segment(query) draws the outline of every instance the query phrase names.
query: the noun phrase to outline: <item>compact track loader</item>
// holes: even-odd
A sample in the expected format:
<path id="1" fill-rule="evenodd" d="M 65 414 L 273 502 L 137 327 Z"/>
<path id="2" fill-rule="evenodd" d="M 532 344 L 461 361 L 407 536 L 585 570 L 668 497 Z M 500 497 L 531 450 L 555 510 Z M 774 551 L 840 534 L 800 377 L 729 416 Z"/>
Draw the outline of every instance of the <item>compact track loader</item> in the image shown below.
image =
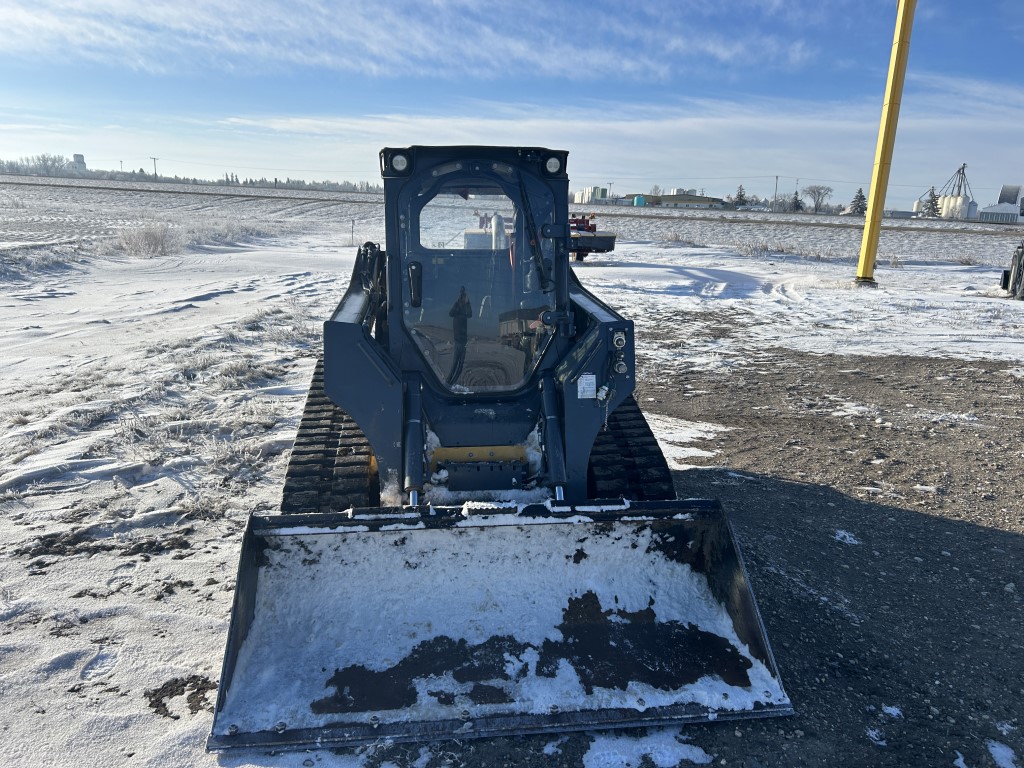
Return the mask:
<path id="1" fill-rule="evenodd" d="M 1011 298 L 1020 299 L 1024 299 L 1024 240 L 1016 248 L 1011 258 L 1010 269 L 1002 271 L 1001 288 L 1009 293 Z"/>
<path id="2" fill-rule="evenodd" d="M 732 532 L 717 501 L 677 500 L 666 461 L 632 395 L 635 383 L 633 325 L 584 289 L 570 268 L 567 153 L 540 148 L 414 146 L 380 152 L 385 191 L 386 249 L 369 242 L 359 248 L 349 288 L 324 329 L 324 355 L 317 366 L 285 480 L 281 515 L 251 517 L 244 536 L 231 623 L 209 749 L 252 748 L 288 749 L 639 726 L 791 713 Z"/>

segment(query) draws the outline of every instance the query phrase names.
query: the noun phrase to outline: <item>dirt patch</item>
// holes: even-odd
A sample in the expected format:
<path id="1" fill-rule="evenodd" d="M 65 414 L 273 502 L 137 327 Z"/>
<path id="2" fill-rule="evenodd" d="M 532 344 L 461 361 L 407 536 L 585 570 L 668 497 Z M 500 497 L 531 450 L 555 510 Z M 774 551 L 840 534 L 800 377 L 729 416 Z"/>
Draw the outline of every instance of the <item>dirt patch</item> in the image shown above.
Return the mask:
<path id="1" fill-rule="evenodd" d="M 173 713 L 168 706 L 169 700 L 178 697 L 185 696 L 188 709 L 191 714 L 195 714 L 202 710 L 213 712 L 213 707 L 207 699 L 207 693 L 217 690 L 217 684 L 205 676 L 193 675 L 188 677 L 171 679 L 157 689 L 146 691 L 145 696 L 151 708 L 159 715 L 174 719 L 179 719 L 180 715 Z"/>
<path id="2" fill-rule="evenodd" d="M 1024 466 L 1024 407 L 1024 379 L 1011 373 L 1012 365 L 925 358 L 882 358 L 818 355 L 763 349 L 756 361 L 742 371 L 685 373 L 681 383 L 644 385 L 637 397 L 645 411 L 731 428 L 703 447 L 719 451 L 707 464 L 828 488 L 860 500 L 870 499 L 912 511 L 965 521 L 1016 534 L 1024 534 L 1024 501 L 1017 481 Z M 703 485 L 684 474 L 680 481 Z"/>
<path id="3" fill-rule="evenodd" d="M 138 556 L 143 560 L 148 560 L 151 556 L 176 551 L 178 559 L 186 555 L 180 550 L 189 550 L 192 546 L 189 537 L 194 533 L 192 528 L 181 529 L 165 535 L 142 536 L 127 540 L 108 537 L 98 537 L 87 527 L 77 529 L 45 534 L 24 546 L 14 549 L 13 554 L 35 558 L 53 557 L 61 558 L 115 551 L 121 556 Z M 31 564 L 40 570 L 54 563 L 39 559 Z"/>

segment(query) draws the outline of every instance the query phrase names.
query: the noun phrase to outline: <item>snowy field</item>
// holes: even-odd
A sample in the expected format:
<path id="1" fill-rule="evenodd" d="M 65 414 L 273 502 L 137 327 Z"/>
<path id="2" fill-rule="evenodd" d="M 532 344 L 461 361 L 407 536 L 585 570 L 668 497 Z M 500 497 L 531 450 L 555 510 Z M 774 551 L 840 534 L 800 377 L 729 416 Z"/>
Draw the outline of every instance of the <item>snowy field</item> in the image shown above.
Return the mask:
<path id="1" fill-rule="evenodd" d="M 303 766 L 377 766 L 374 752 L 212 756 L 204 753 L 228 624 L 241 532 L 248 514 L 277 508 L 289 450 L 318 348 L 321 325 L 345 290 L 357 242 L 384 238 L 380 199 L 364 195 L 236 195 L 24 185 L 0 176 L 0 435 L 0 687 L 5 764 Z M 637 322 L 639 356 L 645 376 L 669 379 L 694 365 L 728 372 L 750 366 L 767 347 L 839 354 L 908 355 L 1008 361 L 1024 377 L 1024 302 L 1008 301 L 998 287 L 999 275 L 1024 232 L 1009 228 L 903 222 L 884 232 L 874 290 L 852 285 L 860 231 L 839 218 L 783 220 L 754 216 L 618 211 L 598 222 L 620 234 L 617 250 L 578 266 L 585 284 Z M 581 764 L 599 766 L 705 764 L 716 759 L 676 728 L 640 736 L 595 735 Z M 695 456 L 716 426 L 659 418 L 651 422 L 680 467 Z M 987 747 L 994 765 L 1020 765 L 1011 747 L 995 740 Z M 423 747 L 416 765 L 443 765 L 443 749 Z M 744 330 L 721 338 L 695 330 L 724 324 Z M 692 324 L 673 328 L 682 311 Z"/>

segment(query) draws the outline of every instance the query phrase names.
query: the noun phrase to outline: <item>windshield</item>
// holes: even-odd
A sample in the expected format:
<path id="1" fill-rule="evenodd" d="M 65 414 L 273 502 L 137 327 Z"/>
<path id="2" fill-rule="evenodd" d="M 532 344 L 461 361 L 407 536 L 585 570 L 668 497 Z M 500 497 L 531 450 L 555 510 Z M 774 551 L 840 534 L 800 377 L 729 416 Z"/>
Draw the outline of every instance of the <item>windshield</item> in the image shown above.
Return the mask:
<path id="1" fill-rule="evenodd" d="M 403 219 L 403 307 L 405 324 L 437 378 L 453 391 L 475 393 L 508 391 L 521 387 L 538 364 L 553 330 L 543 322 L 543 313 L 554 308 L 554 296 L 545 274 L 552 259 L 552 243 L 539 238 L 540 227 L 551 220 L 552 198 L 545 185 L 536 180 L 521 179 L 513 168 L 462 175 L 461 166 L 411 199 Z M 533 202 L 529 210 L 523 206 L 524 190 Z"/>

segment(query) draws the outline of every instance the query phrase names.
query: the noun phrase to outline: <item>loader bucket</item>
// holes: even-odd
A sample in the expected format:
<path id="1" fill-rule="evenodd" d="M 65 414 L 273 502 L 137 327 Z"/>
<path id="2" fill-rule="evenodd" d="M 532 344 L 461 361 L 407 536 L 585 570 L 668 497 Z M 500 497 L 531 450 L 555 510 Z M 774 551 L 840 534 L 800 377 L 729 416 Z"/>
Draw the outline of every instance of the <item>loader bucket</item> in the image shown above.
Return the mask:
<path id="1" fill-rule="evenodd" d="M 522 509 L 414 508 L 355 510 L 344 514 L 252 517 L 245 533 L 227 647 L 209 749 L 251 748 L 290 749 L 353 746 L 384 740 L 413 741 L 571 731 L 792 714 L 792 708 L 781 683 L 730 527 L 717 502 L 689 500 L 578 507 L 530 506 Z"/>

